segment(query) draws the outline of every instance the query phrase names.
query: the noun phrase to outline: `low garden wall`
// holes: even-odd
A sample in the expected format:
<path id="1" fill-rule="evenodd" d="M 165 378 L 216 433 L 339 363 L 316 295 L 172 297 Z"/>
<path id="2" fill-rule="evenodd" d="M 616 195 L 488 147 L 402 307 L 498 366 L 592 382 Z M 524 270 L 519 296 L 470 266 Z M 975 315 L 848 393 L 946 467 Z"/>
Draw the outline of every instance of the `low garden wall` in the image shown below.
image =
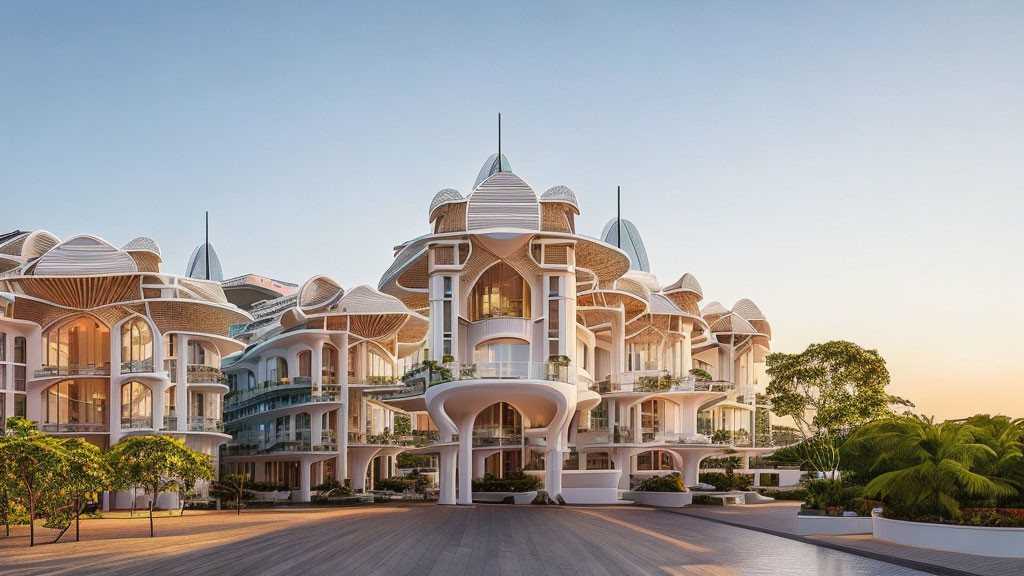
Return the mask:
<path id="1" fill-rule="evenodd" d="M 693 493 L 689 491 L 685 492 L 657 492 L 631 491 L 623 494 L 623 498 L 630 500 L 639 505 L 673 508 L 680 508 L 691 504 L 693 499 Z"/>
<path id="2" fill-rule="evenodd" d="M 876 539 L 903 545 L 946 551 L 988 556 L 1024 558 L 1024 528 L 1011 528 L 968 526 L 913 522 L 889 519 L 877 515 L 873 517 L 873 534 Z"/>
<path id="3" fill-rule="evenodd" d="M 837 516 L 802 514 L 797 514 L 797 534 L 802 535 L 840 535 L 871 534 L 873 529 L 871 516 Z"/>
<path id="4" fill-rule="evenodd" d="M 614 504 L 619 502 L 618 495 L 618 485 L 622 472 L 621 470 L 562 470 L 562 499 L 568 504 Z"/>

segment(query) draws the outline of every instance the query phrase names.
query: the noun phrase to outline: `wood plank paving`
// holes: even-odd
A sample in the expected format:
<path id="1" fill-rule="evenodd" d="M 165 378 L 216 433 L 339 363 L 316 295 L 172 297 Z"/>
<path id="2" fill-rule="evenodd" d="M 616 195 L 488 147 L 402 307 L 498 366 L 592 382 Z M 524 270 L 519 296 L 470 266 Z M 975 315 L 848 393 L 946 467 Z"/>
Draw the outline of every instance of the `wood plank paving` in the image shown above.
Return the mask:
<path id="1" fill-rule="evenodd" d="M 862 575 L 920 574 L 903 567 L 748 530 L 648 508 L 632 507 L 563 507 L 486 505 L 459 507 L 398 503 L 357 508 L 246 512 L 240 516 L 224 513 L 191 513 L 182 518 L 158 518 L 156 538 L 148 538 L 148 521 L 137 519 L 104 519 L 83 521 L 82 541 L 28 548 L 23 527 L 9 540 L 0 539 L 0 574 L 15 576 L 34 574 L 115 575 L 156 574 L 174 576 L 202 574 L 231 575 L 429 575 L 433 576 L 496 575 L 529 576 L 652 574 L 680 576 L 703 574 L 726 576 L 745 574 L 839 574 Z M 41 529 L 44 538 L 52 533 Z"/>

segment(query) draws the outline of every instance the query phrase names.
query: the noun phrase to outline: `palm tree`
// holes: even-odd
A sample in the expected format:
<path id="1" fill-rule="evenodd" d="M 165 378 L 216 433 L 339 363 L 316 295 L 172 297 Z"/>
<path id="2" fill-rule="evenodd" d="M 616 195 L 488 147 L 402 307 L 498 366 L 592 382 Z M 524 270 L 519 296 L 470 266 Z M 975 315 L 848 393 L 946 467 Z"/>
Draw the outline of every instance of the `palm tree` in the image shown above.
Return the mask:
<path id="1" fill-rule="evenodd" d="M 865 488 L 864 497 L 880 498 L 895 515 L 937 514 L 945 518 L 956 518 L 960 516 L 960 499 L 987 499 L 1012 495 L 1016 492 L 1006 480 L 976 472 L 989 459 L 996 458 L 995 450 L 976 440 L 981 431 L 977 427 L 957 422 L 944 422 L 937 425 L 931 417 L 908 417 L 878 421 L 864 426 L 853 433 L 848 441 L 853 447 L 864 446 L 877 451 L 879 457 L 876 467 L 890 470 L 872 479 Z"/>
<path id="2" fill-rule="evenodd" d="M 1019 491 L 1024 487 L 1024 419 L 1012 420 L 1005 416 L 977 415 L 967 419 L 967 424 L 977 428 L 976 439 L 993 450 L 995 455 L 984 462 L 979 472 L 1004 479 Z M 1012 498 L 1003 503 L 1008 505 L 1015 504 Z"/>
<path id="3" fill-rule="evenodd" d="M 227 474 L 219 482 L 215 482 L 211 487 L 211 491 L 229 498 L 234 498 L 236 506 L 236 515 L 240 515 L 242 500 L 244 496 L 245 490 L 249 485 L 249 474 Z"/>

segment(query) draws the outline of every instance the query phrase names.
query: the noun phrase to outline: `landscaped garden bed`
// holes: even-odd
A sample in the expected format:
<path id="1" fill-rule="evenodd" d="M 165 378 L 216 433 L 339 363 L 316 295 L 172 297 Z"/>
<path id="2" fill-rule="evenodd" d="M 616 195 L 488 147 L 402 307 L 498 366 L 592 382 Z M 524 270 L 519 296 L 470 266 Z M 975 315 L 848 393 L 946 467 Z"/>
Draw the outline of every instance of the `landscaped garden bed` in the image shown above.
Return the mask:
<path id="1" fill-rule="evenodd" d="M 654 476 L 644 480 L 635 490 L 625 494 L 624 498 L 633 500 L 636 504 L 663 507 L 670 507 L 674 508 L 681 507 L 691 504 L 693 500 L 693 494 L 686 489 L 679 474 L 676 473 L 664 476 Z"/>
<path id="2" fill-rule="evenodd" d="M 491 474 L 485 474 L 483 478 L 476 478 L 472 480 L 472 500 L 478 502 L 499 503 L 530 504 L 536 499 L 540 482 L 539 478 L 519 472 L 515 472 L 500 478 Z"/>
<path id="3" fill-rule="evenodd" d="M 877 514 L 873 520 L 873 536 L 878 539 L 898 544 L 954 552 L 990 556 L 1024 558 L 1024 516 L 1019 517 L 1021 527 L 1007 527 L 977 526 L 948 523 L 926 522 L 916 522 L 886 518 Z M 993 523 L 1001 522 L 994 510 L 991 515 L 986 515 Z"/>

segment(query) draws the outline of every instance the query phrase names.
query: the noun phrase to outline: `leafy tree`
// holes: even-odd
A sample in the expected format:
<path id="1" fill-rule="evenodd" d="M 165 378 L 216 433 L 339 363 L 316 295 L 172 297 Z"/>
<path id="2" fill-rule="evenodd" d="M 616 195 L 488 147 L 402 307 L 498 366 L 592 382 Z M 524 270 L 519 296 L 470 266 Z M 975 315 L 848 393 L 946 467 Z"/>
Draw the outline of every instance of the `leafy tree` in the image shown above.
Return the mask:
<path id="1" fill-rule="evenodd" d="M 909 401 L 887 393 L 885 389 L 890 384 L 890 377 L 883 358 L 874 350 L 866 350 L 852 343 L 843 341 L 832 341 L 822 344 L 813 344 L 799 354 L 774 353 L 767 356 L 767 373 L 772 379 L 765 392 L 776 416 L 791 418 L 805 444 L 809 464 L 815 471 L 827 472 L 839 469 L 840 455 L 838 448 L 838 439 L 854 428 L 868 422 L 894 415 L 893 406 L 913 406 Z"/>
<path id="2" fill-rule="evenodd" d="M 234 498 L 236 506 L 236 515 L 240 515 L 242 501 L 245 496 L 245 490 L 251 487 L 250 478 L 248 474 L 227 474 L 219 481 L 211 485 L 211 491 L 227 498 Z"/>
<path id="3" fill-rule="evenodd" d="M 408 436 L 412 434 L 411 423 L 411 416 L 396 414 L 394 422 L 395 423 L 394 430 L 396 436 Z"/>
<path id="4" fill-rule="evenodd" d="M 98 447 L 80 438 L 70 438 L 60 441 L 64 452 L 59 471 L 59 489 L 48 497 L 44 504 L 48 527 L 60 528 L 61 530 L 54 542 L 58 541 L 70 527 L 73 519 L 75 527 L 75 540 L 79 542 L 79 518 L 87 500 L 96 496 L 108 486 L 109 476 L 109 469 Z"/>
<path id="5" fill-rule="evenodd" d="M 1004 479 L 1017 489 L 1018 495 L 1001 498 L 999 504 L 1008 507 L 1024 505 L 1024 419 L 1012 420 L 1005 416 L 977 415 L 967 419 L 966 423 L 976 429 L 975 436 L 977 441 L 993 449 L 994 455 L 977 464 L 977 471 L 985 475 Z"/>
<path id="6" fill-rule="evenodd" d="M 14 476 L 14 482 L 8 485 L 16 489 L 13 495 L 16 501 L 20 501 L 28 512 L 30 531 L 30 547 L 35 545 L 34 530 L 37 511 L 47 495 L 52 493 L 59 485 L 59 475 L 65 460 L 64 450 L 60 440 L 37 430 L 32 422 L 22 418 L 10 418 L 8 422 L 8 433 L 0 438 L 0 462 L 4 469 L 3 476 Z"/>
<path id="7" fill-rule="evenodd" d="M 143 487 L 150 497 L 149 506 L 150 532 L 154 536 L 153 510 L 156 498 L 160 493 L 178 491 L 182 483 L 191 484 L 199 480 L 208 480 L 212 478 L 212 465 L 210 457 L 190 449 L 180 440 L 167 436 L 134 436 L 124 439 L 108 451 L 107 460 L 113 472 L 114 487 L 118 490 L 126 490 L 138 486 Z"/>
<path id="8" fill-rule="evenodd" d="M 878 466 L 895 468 L 873 478 L 864 489 L 864 497 L 881 498 L 894 516 L 914 517 L 937 513 L 941 518 L 954 519 L 961 515 L 960 499 L 991 499 L 1015 494 L 1015 490 L 1006 480 L 976 472 L 971 469 L 996 457 L 996 451 L 975 439 L 983 432 L 973 425 L 952 421 L 935 424 L 933 419 L 921 417 L 903 417 L 874 422 L 860 428 L 852 434 L 847 443 L 852 450 L 866 445 L 878 454 Z"/>

